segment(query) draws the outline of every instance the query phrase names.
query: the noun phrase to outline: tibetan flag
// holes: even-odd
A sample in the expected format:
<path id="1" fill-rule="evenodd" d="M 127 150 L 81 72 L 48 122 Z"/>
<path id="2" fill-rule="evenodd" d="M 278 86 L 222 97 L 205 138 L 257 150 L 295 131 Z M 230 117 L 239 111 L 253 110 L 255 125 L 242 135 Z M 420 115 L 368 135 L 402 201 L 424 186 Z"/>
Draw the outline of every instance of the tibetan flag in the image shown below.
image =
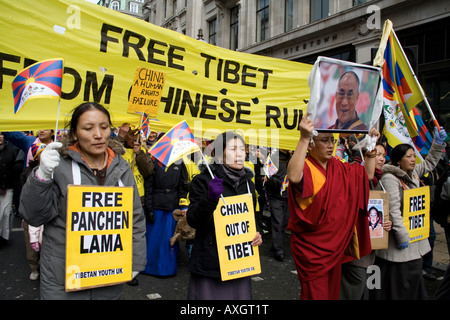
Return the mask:
<path id="1" fill-rule="evenodd" d="M 36 98 L 60 98 L 61 94 L 62 79 L 63 73 L 63 67 L 64 63 L 63 59 L 52 59 L 35 63 L 21 71 L 14 79 L 12 83 L 13 96 L 14 100 L 14 114 L 18 113 L 28 100 Z"/>
<path id="2" fill-rule="evenodd" d="M 265 173 L 268 178 L 272 177 L 278 170 L 278 169 L 273 162 L 269 154 L 265 163 L 263 167 L 263 169 Z"/>
<path id="3" fill-rule="evenodd" d="M 67 135 L 69 131 L 68 129 L 61 129 L 57 131 L 56 141 L 62 141 L 60 140 L 64 138 L 63 137 L 67 136 Z"/>
<path id="4" fill-rule="evenodd" d="M 385 120 L 385 125 L 383 132 L 386 136 L 389 144 L 392 148 L 399 144 L 404 143 L 412 145 L 415 149 L 418 162 L 424 160 L 419 151 L 426 145 L 426 140 L 421 141 L 422 139 L 419 134 L 419 129 L 417 126 L 414 110 L 417 104 L 424 100 L 424 96 L 406 57 L 392 27 L 392 21 L 386 20 L 384 27 L 379 49 L 375 58 L 374 65 L 382 65 L 383 73 L 383 113 Z M 422 132 L 426 137 L 425 127 L 420 125 Z M 427 151 L 423 148 L 423 152 Z"/>
<path id="5" fill-rule="evenodd" d="M 160 162 L 162 167 L 166 169 L 173 163 L 184 156 L 200 150 L 200 149 L 186 121 L 184 120 L 173 127 L 156 142 L 149 151 L 150 154 Z"/>
<path id="6" fill-rule="evenodd" d="M 389 34 L 384 52 L 383 79 L 383 92 L 385 103 L 389 103 L 393 107 L 398 108 L 402 111 L 406 126 L 412 139 L 418 135 L 418 129 L 414 120 L 414 115 L 411 115 L 411 111 L 419 103 L 424 100 L 421 88 L 415 78 L 408 61 L 396 36 L 392 27 L 389 27 Z"/>
<path id="7" fill-rule="evenodd" d="M 280 188 L 280 195 L 284 194 L 283 193 L 287 188 L 289 184 L 289 179 L 288 181 L 287 175 L 285 176 Z"/>
<path id="8" fill-rule="evenodd" d="M 412 108 L 411 113 L 412 117 L 411 120 L 418 134 L 418 135 L 412 138 L 413 141 L 418 151 L 423 155 L 427 155 L 430 149 L 432 144 L 433 138 L 429 132 L 423 121 L 421 116 L 416 108 Z"/>
<path id="9" fill-rule="evenodd" d="M 144 113 L 143 114 L 141 120 L 140 129 L 144 140 L 147 140 L 150 133 L 150 127 L 149 118 L 148 114 Z"/>

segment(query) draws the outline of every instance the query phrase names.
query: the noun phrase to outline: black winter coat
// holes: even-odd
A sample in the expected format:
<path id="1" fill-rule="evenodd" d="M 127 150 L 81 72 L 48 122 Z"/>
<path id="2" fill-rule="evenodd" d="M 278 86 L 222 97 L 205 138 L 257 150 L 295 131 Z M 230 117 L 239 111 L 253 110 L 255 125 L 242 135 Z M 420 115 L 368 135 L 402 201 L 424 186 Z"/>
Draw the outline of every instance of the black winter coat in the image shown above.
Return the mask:
<path id="1" fill-rule="evenodd" d="M 202 172 L 194 177 L 190 185 L 189 196 L 190 203 L 188 209 L 186 217 L 188 223 L 192 228 L 196 229 L 196 233 L 192 250 L 192 254 L 189 262 L 188 269 L 190 272 L 198 275 L 217 278 L 221 278 L 214 223 L 213 214 L 220 200 L 212 200 L 207 197 L 208 184 L 212 179 L 210 173 L 206 168 L 202 168 Z M 222 166 L 214 164 L 210 166 L 213 173 L 216 177 L 222 179 L 224 188 L 223 195 L 224 197 L 244 194 L 248 193 L 247 182 L 253 197 L 253 205 L 256 206 L 255 184 L 252 181 L 253 173 L 251 169 L 245 167 L 246 173 L 241 179 L 236 189 L 233 183 L 226 175 Z M 257 225 L 258 232 L 261 229 Z"/>
<path id="2" fill-rule="evenodd" d="M 15 180 L 17 177 L 17 172 L 15 167 L 17 158 L 19 151 L 17 147 L 8 144 L 8 142 L 4 141 L 4 147 L 0 151 L 0 189 L 12 189 L 15 184 Z"/>
<path id="3" fill-rule="evenodd" d="M 145 193 L 144 198 L 144 212 L 153 212 L 155 209 L 167 211 L 173 211 L 174 209 L 181 208 L 180 203 L 180 199 L 186 199 L 188 190 L 187 173 L 187 169 L 182 161 L 174 163 L 168 167 L 166 172 L 160 167 L 156 158 L 154 161 L 154 168 L 152 173 L 144 182 Z"/>

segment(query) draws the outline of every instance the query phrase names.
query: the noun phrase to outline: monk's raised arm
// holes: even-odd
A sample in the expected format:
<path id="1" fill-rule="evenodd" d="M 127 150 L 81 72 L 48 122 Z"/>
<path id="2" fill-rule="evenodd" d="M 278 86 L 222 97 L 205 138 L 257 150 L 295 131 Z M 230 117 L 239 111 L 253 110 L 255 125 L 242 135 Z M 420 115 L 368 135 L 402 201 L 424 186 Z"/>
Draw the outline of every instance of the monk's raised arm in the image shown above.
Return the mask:
<path id="1" fill-rule="evenodd" d="M 370 152 L 365 153 L 364 166 L 366 171 L 368 175 L 369 180 L 372 180 L 374 176 L 375 170 L 375 163 L 376 149 L 375 149 Z M 369 136 L 374 137 L 376 137 L 376 142 L 380 136 L 380 134 L 374 127 L 369 131 Z"/>
<path id="2" fill-rule="evenodd" d="M 287 176 L 290 183 L 295 184 L 299 183 L 303 177 L 303 170 L 308 149 L 311 138 L 313 135 L 314 125 L 313 127 L 313 122 L 309 118 L 307 113 L 302 119 L 300 123 L 300 137 L 293 155 L 289 162 L 287 169 Z"/>

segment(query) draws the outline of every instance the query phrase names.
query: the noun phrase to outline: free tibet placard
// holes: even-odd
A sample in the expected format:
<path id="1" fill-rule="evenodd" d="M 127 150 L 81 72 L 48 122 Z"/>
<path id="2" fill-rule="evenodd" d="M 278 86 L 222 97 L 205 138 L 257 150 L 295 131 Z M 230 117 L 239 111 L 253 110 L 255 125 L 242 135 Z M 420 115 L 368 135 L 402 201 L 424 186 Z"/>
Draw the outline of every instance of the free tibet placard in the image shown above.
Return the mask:
<path id="1" fill-rule="evenodd" d="M 66 237 L 66 292 L 111 285 L 130 281 L 132 272 L 133 187 L 82 186 L 70 185 L 68 191 Z"/>
<path id="2" fill-rule="evenodd" d="M 429 186 L 419 188 L 404 190 L 403 213 L 403 222 L 409 233 L 410 239 L 410 243 L 428 238 L 429 237 L 430 221 L 430 191 Z"/>
<path id="3" fill-rule="evenodd" d="M 215 229 L 220 266 L 221 278 L 224 281 L 261 273 L 259 250 L 257 246 L 252 246 L 251 243 L 256 234 L 256 225 L 254 215 L 253 201 L 251 196 L 246 194 L 238 196 L 224 197 L 225 203 L 220 199 L 214 214 Z"/>

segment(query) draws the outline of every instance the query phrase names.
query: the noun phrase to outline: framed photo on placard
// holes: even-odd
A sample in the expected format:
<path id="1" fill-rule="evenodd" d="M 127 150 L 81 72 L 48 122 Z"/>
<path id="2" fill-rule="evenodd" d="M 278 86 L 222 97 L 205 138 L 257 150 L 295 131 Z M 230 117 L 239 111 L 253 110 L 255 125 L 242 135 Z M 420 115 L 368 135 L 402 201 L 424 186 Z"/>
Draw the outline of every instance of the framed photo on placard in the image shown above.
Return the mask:
<path id="1" fill-rule="evenodd" d="M 380 68 L 334 59 L 323 57 L 319 57 L 312 71 L 312 76 L 309 82 L 311 87 L 311 98 L 309 102 L 307 112 L 313 111 L 314 119 L 314 128 L 319 132 L 324 132 L 328 131 L 346 133 L 368 133 L 370 129 L 377 121 L 382 111 L 382 100 L 379 98 L 382 93 L 382 76 Z"/>

